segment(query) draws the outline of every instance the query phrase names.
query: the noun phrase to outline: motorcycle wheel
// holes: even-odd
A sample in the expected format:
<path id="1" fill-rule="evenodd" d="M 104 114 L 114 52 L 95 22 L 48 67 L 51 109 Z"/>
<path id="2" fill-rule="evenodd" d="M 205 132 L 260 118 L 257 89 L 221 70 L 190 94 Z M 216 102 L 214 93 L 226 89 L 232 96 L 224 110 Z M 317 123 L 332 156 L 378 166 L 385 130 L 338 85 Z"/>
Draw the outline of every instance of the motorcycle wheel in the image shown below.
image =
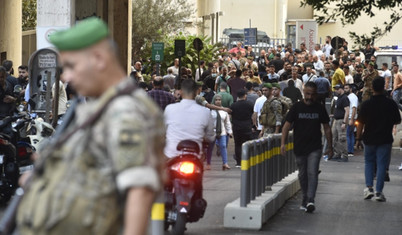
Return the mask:
<path id="1" fill-rule="evenodd" d="M 185 231 L 186 228 L 185 228 L 187 216 L 187 214 L 183 213 L 179 213 L 178 212 L 176 221 L 172 226 L 172 234 L 177 235 L 183 235 Z"/>

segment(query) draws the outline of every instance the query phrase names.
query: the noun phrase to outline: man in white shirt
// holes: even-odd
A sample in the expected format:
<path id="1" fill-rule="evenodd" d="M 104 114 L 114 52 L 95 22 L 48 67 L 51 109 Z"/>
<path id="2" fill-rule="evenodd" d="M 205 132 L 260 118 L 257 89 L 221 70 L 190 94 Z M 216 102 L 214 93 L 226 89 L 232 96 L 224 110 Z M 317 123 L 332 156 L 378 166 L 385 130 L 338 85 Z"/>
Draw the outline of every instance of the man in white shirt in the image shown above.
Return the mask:
<path id="1" fill-rule="evenodd" d="M 315 71 L 316 69 L 317 74 L 319 74 L 319 72 L 324 70 L 324 63 L 319 59 L 320 58 L 316 55 L 313 56 L 313 63 Z"/>
<path id="2" fill-rule="evenodd" d="M 60 77 L 59 85 L 58 98 L 58 112 L 57 114 L 59 118 L 66 113 L 67 109 L 67 102 L 68 100 L 64 84 L 63 74 L 61 74 Z M 53 106 L 55 105 L 56 91 L 56 83 L 54 83 L 52 88 Z"/>
<path id="3" fill-rule="evenodd" d="M 164 116 L 166 129 L 166 145 L 164 151 L 165 154 L 169 159 L 177 156 L 181 153 L 175 149 L 180 141 L 189 139 L 198 143 L 202 150 L 202 142 L 205 138 L 208 142 L 212 142 L 215 138 L 214 126 L 209 109 L 206 108 L 196 103 L 195 99 L 197 90 L 197 86 L 194 80 L 190 79 L 184 79 L 181 85 L 181 91 L 182 99 L 180 103 L 171 104 L 167 106 L 164 112 Z"/>
<path id="4" fill-rule="evenodd" d="M 258 135 L 261 130 L 262 130 L 263 126 L 259 123 L 259 117 L 261 113 L 262 108 L 270 93 L 270 89 L 272 89 L 272 87 L 271 83 L 264 83 L 261 91 L 263 95 L 257 99 L 254 105 L 254 109 L 253 110 L 254 112 L 252 116 L 253 125 L 257 127 Z"/>
<path id="5" fill-rule="evenodd" d="M 348 66 L 345 66 L 344 65 L 343 70 L 345 74 L 345 80 L 346 84 L 353 84 L 354 82 L 353 76 L 350 74 L 350 70 Z"/>
<path id="6" fill-rule="evenodd" d="M 312 54 L 314 55 L 312 56 L 317 56 L 318 58 L 322 58 L 320 57 L 324 54 L 323 52 L 320 48 L 320 44 L 316 44 L 315 46 Z"/>
<path id="7" fill-rule="evenodd" d="M 324 52 L 327 58 L 330 56 L 330 53 L 332 49 L 331 42 L 331 38 L 330 36 L 326 36 L 326 43 L 323 47 L 323 54 Z"/>
<path id="8" fill-rule="evenodd" d="M 353 157 L 354 151 L 355 138 L 354 133 L 355 125 L 355 121 L 357 117 L 358 98 L 354 92 L 355 90 L 356 89 L 349 84 L 345 84 L 344 88 L 345 94 L 349 95 L 348 96 L 349 102 L 349 116 L 346 135 L 347 141 L 348 158 L 349 157 Z"/>
<path id="9" fill-rule="evenodd" d="M 385 90 L 387 91 L 388 95 L 390 95 L 393 88 L 393 84 L 391 71 L 388 68 L 388 64 L 383 62 L 382 67 L 383 72 L 381 73 L 381 77 L 383 77 L 385 81 Z"/>
<path id="10" fill-rule="evenodd" d="M 173 75 L 177 76 L 179 73 L 179 60 L 177 57 L 174 61 L 174 65 L 168 68 L 168 69 L 171 68 L 173 72 Z"/>
<path id="11" fill-rule="evenodd" d="M 314 82 L 317 77 L 316 76 L 313 72 L 312 68 L 310 67 L 312 66 L 307 66 L 306 69 L 306 74 L 305 74 L 302 76 L 303 84 L 305 84 L 310 81 L 313 82 Z"/>

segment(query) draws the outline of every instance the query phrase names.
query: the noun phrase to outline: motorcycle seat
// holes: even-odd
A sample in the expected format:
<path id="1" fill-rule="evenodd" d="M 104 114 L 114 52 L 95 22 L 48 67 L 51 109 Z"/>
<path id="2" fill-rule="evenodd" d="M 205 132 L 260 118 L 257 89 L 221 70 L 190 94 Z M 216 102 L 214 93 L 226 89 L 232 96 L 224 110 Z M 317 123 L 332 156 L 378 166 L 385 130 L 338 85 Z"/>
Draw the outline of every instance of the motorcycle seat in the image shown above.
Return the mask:
<path id="1" fill-rule="evenodd" d="M 182 142 L 181 140 L 177 146 L 177 150 L 179 151 L 183 151 L 195 153 L 199 154 L 200 150 L 198 143 L 194 141 L 190 140 L 183 140 Z"/>

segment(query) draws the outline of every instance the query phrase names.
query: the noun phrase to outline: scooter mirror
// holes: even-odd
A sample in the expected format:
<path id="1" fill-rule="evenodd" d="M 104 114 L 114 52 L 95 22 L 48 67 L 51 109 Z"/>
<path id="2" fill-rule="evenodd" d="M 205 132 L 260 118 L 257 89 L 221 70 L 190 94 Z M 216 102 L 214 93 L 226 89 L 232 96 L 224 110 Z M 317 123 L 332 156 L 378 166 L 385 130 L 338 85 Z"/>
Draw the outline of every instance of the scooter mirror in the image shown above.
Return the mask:
<path id="1" fill-rule="evenodd" d="M 14 93 L 20 93 L 22 90 L 22 86 L 20 85 L 15 85 L 14 88 Z"/>

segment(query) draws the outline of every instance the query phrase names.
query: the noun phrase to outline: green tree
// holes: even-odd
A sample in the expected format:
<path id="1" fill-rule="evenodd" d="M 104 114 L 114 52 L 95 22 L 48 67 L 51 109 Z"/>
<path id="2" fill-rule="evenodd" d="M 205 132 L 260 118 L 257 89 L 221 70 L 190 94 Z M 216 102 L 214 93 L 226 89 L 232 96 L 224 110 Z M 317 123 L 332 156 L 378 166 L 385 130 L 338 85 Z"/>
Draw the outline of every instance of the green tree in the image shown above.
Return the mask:
<path id="1" fill-rule="evenodd" d="M 176 39 L 185 40 L 186 49 L 185 54 L 181 59 L 181 64 L 183 67 L 190 68 L 194 73 L 198 67 L 198 54 L 196 50 L 193 45 L 194 38 L 200 38 L 203 42 L 204 47 L 200 52 L 200 60 L 206 61 L 206 63 L 218 60 L 217 59 L 220 54 L 220 49 L 222 49 L 222 45 L 218 44 L 210 44 L 211 38 L 204 36 L 184 35 L 180 33 L 176 36 L 166 36 L 160 41 L 164 42 L 164 59 L 160 65 L 160 70 L 162 75 L 166 75 L 167 68 L 173 65 L 174 60 L 176 57 L 174 53 L 174 45 Z M 142 52 L 143 58 L 151 58 L 151 44 L 147 44 L 147 48 L 143 48 Z M 147 72 L 152 72 L 151 70 L 155 64 L 153 61 L 148 67 Z M 145 76 L 144 78 L 148 81 L 151 77 Z M 195 74 L 192 75 L 195 76 Z"/>
<path id="2" fill-rule="evenodd" d="M 133 0 L 133 29 L 132 44 L 133 54 L 136 60 L 143 55 L 143 49 L 153 42 L 160 41 L 163 39 L 164 35 L 172 34 L 176 34 L 184 28 L 186 21 L 195 11 L 194 6 L 185 0 Z M 146 55 L 149 52 L 145 52 Z"/>
<path id="3" fill-rule="evenodd" d="M 22 30 L 24 31 L 29 30 L 33 30 L 36 28 L 37 18 L 37 0 L 23 0 L 22 3 Z"/>
<path id="4" fill-rule="evenodd" d="M 355 32 L 349 32 L 349 36 L 351 37 L 355 44 L 363 46 L 368 43 L 373 43 L 373 42 L 392 30 L 392 29 L 401 18 L 402 16 L 402 0 L 371 0 L 369 1 L 363 0 L 343 1 L 337 0 L 302 0 L 301 5 L 304 6 L 310 5 L 315 10 L 320 12 L 321 14 L 314 16 L 319 24 L 325 23 L 331 20 L 338 20 L 340 19 L 343 25 L 350 24 L 354 24 L 359 17 L 364 14 L 370 17 L 375 17 L 375 9 L 383 11 L 385 10 L 389 12 L 389 20 L 383 22 L 383 27 L 373 27 L 373 29 L 369 35 L 366 34 L 360 35 Z M 336 7 L 332 8 L 329 8 L 330 5 Z"/>

